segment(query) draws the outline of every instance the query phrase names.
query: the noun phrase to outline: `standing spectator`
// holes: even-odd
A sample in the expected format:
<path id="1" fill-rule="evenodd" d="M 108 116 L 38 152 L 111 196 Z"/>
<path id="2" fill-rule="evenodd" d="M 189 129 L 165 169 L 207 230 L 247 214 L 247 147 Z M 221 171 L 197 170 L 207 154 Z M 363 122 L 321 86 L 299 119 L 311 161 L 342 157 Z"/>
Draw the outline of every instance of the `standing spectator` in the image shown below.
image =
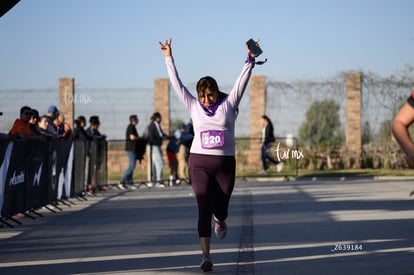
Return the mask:
<path id="1" fill-rule="evenodd" d="M 414 120 L 414 89 L 412 93 L 394 118 L 392 122 L 392 132 L 395 138 L 405 152 L 407 156 L 406 160 L 409 167 L 414 169 L 414 143 L 409 133 L 408 128 L 413 124 Z"/>
<path id="2" fill-rule="evenodd" d="M 277 169 L 277 172 L 280 172 L 283 168 L 284 164 L 283 163 L 276 160 L 269 155 L 269 150 L 272 146 L 275 141 L 273 124 L 272 123 L 269 117 L 265 115 L 263 115 L 261 121 L 262 119 L 262 142 L 261 151 L 262 169 L 264 169 L 259 172 L 259 174 L 267 174 L 267 171 L 269 167 L 268 165 L 268 161 L 276 165 Z"/>
<path id="3" fill-rule="evenodd" d="M 178 140 L 178 150 L 177 154 L 178 166 L 178 175 L 180 182 L 185 180 L 188 179 L 188 158 L 193 138 L 193 134 L 190 133 L 192 127 L 184 124 L 180 124 L 179 127 L 179 132 L 175 135 Z"/>
<path id="4" fill-rule="evenodd" d="M 23 106 L 20 110 L 20 118 L 16 119 L 10 131 L 10 135 L 14 137 L 14 138 L 26 140 L 31 141 L 39 141 L 43 142 L 45 140 L 43 137 L 34 135 L 32 130 L 30 129 L 29 122 L 33 114 L 32 110 L 31 108 L 27 106 Z"/>
<path id="5" fill-rule="evenodd" d="M 151 181 L 155 182 L 158 186 L 163 187 L 165 186 L 162 181 L 163 167 L 164 166 L 163 155 L 161 147 L 163 140 L 167 138 L 167 137 L 162 130 L 160 124 L 162 119 L 160 114 L 161 113 L 157 112 L 152 115 L 151 120 L 152 120 L 148 127 L 148 147 L 150 153 L 151 173 Z"/>
<path id="6" fill-rule="evenodd" d="M 170 172 L 169 180 L 169 184 L 172 185 L 174 181 L 178 180 L 178 162 L 177 155 L 179 147 L 179 141 L 177 138 L 178 135 L 175 133 L 179 132 L 179 128 L 174 134 L 170 139 L 167 145 L 166 152 L 167 150 L 167 156 L 169 164 Z"/>
<path id="7" fill-rule="evenodd" d="M 140 138 L 136 128 L 138 124 L 139 120 L 137 115 L 131 115 L 129 119 L 130 122 L 126 129 L 126 139 L 125 148 L 128 158 L 129 162 L 128 167 L 124 173 L 118 185 L 118 189 L 125 189 L 126 186 L 132 189 L 136 189 L 133 183 L 133 174 L 136 164 L 136 141 Z"/>
<path id="8" fill-rule="evenodd" d="M 58 129 L 57 128 L 54 122 L 57 117 L 58 117 L 59 113 L 58 109 L 56 106 L 52 105 L 50 106 L 49 106 L 47 115 L 48 121 L 48 130 L 49 132 L 57 137 L 59 137 Z"/>

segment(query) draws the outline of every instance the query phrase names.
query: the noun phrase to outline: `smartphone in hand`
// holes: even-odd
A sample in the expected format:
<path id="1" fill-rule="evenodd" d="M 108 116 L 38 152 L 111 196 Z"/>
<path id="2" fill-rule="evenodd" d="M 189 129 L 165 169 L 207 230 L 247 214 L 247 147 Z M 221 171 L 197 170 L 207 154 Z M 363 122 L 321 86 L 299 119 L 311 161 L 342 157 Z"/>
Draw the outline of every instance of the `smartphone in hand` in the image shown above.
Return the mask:
<path id="1" fill-rule="evenodd" d="M 263 52 L 262 50 L 253 39 L 251 39 L 246 42 L 248 47 L 250 51 L 254 56 L 254 57 L 258 57 Z"/>

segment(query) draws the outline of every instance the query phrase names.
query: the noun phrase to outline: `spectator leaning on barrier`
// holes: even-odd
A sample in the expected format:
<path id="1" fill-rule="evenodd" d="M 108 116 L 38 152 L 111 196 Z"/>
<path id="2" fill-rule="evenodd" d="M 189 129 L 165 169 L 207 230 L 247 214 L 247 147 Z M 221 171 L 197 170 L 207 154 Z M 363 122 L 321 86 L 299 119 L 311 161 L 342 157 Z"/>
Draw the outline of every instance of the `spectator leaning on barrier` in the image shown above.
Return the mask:
<path id="1" fill-rule="evenodd" d="M 49 121 L 46 115 L 44 115 L 40 117 L 37 124 L 37 131 L 38 133 L 46 138 L 46 140 L 56 140 L 58 137 L 48 131 L 49 127 L 48 128 Z"/>
<path id="2" fill-rule="evenodd" d="M 39 114 L 37 110 L 36 109 L 32 109 L 32 116 L 29 121 L 29 126 L 32 131 L 34 135 L 40 135 L 40 132 L 39 134 L 37 126 L 39 119 Z"/>
<path id="3" fill-rule="evenodd" d="M 90 126 L 86 131 L 86 132 L 88 135 L 90 137 L 95 140 L 99 140 L 106 139 L 106 137 L 105 135 L 100 133 L 99 129 L 100 125 L 100 121 L 99 116 L 91 116 L 89 121 L 90 125 Z"/>
<path id="4" fill-rule="evenodd" d="M 135 189 L 133 182 L 133 174 L 136 164 L 136 142 L 139 138 L 139 136 L 136 127 L 139 121 L 137 115 L 131 115 L 129 119 L 130 122 L 126 129 L 126 137 L 125 148 L 128 158 L 129 162 L 128 167 L 124 173 L 119 183 L 118 184 L 118 188 L 123 190 L 126 186 L 132 189 Z"/>
<path id="5" fill-rule="evenodd" d="M 100 125 L 100 121 L 99 116 L 94 115 L 96 116 L 91 116 L 89 122 L 90 122 L 90 126 L 86 131 L 87 134 L 90 139 L 97 141 L 105 141 L 106 139 L 106 135 L 102 134 L 99 130 Z M 100 170 L 102 163 L 103 157 L 101 153 L 103 152 L 105 146 L 105 142 L 96 142 L 97 158 L 96 162 L 97 162 L 95 167 L 90 167 L 89 175 L 91 175 L 89 179 L 88 187 L 87 187 L 90 193 L 92 193 L 95 191 L 93 189 L 94 185 L 93 181 L 90 179 L 93 179 L 92 174 L 99 170 Z M 107 188 L 103 186 L 99 186 L 100 191 L 105 191 L 108 189 Z M 93 154 L 93 149 L 92 145 L 90 149 L 90 154 Z"/>
<path id="6" fill-rule="evenodd" d="M 412 139 L 408 130 L 409 126 L 413 124 L 414 120 L 414 89 L 411 95 L 403 105 L 397 114 L 394 118 L 392 122 L 392 132 L 395 138 L 402 148 L 407 156 L 407 160 L 406 158 L 407 163 L 410 168 L 414 168 L 414 143 Z"/>
<path id="7" fill-rule="evenodd" d="M 63 114 L 60 113 L 54 122 L 57 128 L 59 136 L 59 138 L 67 139 L 71 139 L 73 138 L 72 134 L 72 130 L 71 126 L 67 123 L 65 122 L 65 118 Z"/>
<path id="8" fill-rule="evenodd" d="M 73 138 L 76 140 L 82 140 L 86 141 L 86 140 L 90 139 L 84 127 L 86 126 L 86 118 L 83 116 L 78 116 L 75 121 L 75 127 L 73 135 Z"/>
<path id="9" fill-rule="evenodd" d="M 58 117 L 59 113 L 58 109 L 56 106 L 52 105 L 48 108 L 47 116 L 46 114 L 48 121 L 48 132 L 49 132 L 57 137 L 59 137 L 58 129 L 54 123 L 55 119 Z"/>
<path id="10" fill-rule="evenodd" d="M 31 118 L 33 113 L 31 108 L 28 106 L 23 106 L 20 110 L 20 118 L 16 119 L 10 131 L 10 135 L 18 139 L 20 139 L 30 141 L 39 141 L 43 142 L 45 140 L 43 137 L 39 136 L 35 136 L 30 128 L 29 123 L 30 118 Z"/>

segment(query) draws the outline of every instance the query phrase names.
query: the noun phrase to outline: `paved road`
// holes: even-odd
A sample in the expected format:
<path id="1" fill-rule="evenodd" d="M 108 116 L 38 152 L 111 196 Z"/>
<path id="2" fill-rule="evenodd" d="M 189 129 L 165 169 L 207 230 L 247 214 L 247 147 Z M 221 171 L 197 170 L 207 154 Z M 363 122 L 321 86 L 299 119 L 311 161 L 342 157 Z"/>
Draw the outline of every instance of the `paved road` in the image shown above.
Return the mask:
<path id="1" fill-rule="evenodd" d="M 287 182 L 273 181 L 238 182 L 232 198 L 228 222 L 229 232 L 225 240 L 219 241 L 212 237 L 212 255 L 215 266 L 212 274 L 380 274 L 414 274 L 414 198 L 409 196 L 414 187 L 413 180 L 395 179 L 374 180 L 370 179 L 324 179 L 320 180 L 300 180 Z M 22 225 L 12 229 L 0 227 L 0 274 L 200 274 L 199 264 L 201 260 L 196 229 L 196 204 L 189 185 L 162 189 L 112 190 L 90 198 L 85 202 L 71 200 L 75 205 L 62 207 L 63 211 L 54 214 L 46 210 L 39 211 L 45 216 L 36 220 L 24 219 Z"/>

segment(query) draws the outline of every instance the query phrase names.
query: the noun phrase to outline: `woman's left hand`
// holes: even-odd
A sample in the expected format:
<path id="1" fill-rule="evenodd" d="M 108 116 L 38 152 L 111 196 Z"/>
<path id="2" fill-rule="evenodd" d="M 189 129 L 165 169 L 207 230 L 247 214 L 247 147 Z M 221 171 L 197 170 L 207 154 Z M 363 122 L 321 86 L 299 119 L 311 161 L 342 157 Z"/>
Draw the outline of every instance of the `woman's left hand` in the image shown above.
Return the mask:
<path id="1" fill-rule="evenodd" d="M 248 54 L 251 58 L 255 58 L 255 55 L 252 53 L 251 53 L 247 43 L 246 41 L 246 50 Z M 259 48 L 260 47 L 259 43 L 259 39 L 256 40 L 256 44 Z"/>

